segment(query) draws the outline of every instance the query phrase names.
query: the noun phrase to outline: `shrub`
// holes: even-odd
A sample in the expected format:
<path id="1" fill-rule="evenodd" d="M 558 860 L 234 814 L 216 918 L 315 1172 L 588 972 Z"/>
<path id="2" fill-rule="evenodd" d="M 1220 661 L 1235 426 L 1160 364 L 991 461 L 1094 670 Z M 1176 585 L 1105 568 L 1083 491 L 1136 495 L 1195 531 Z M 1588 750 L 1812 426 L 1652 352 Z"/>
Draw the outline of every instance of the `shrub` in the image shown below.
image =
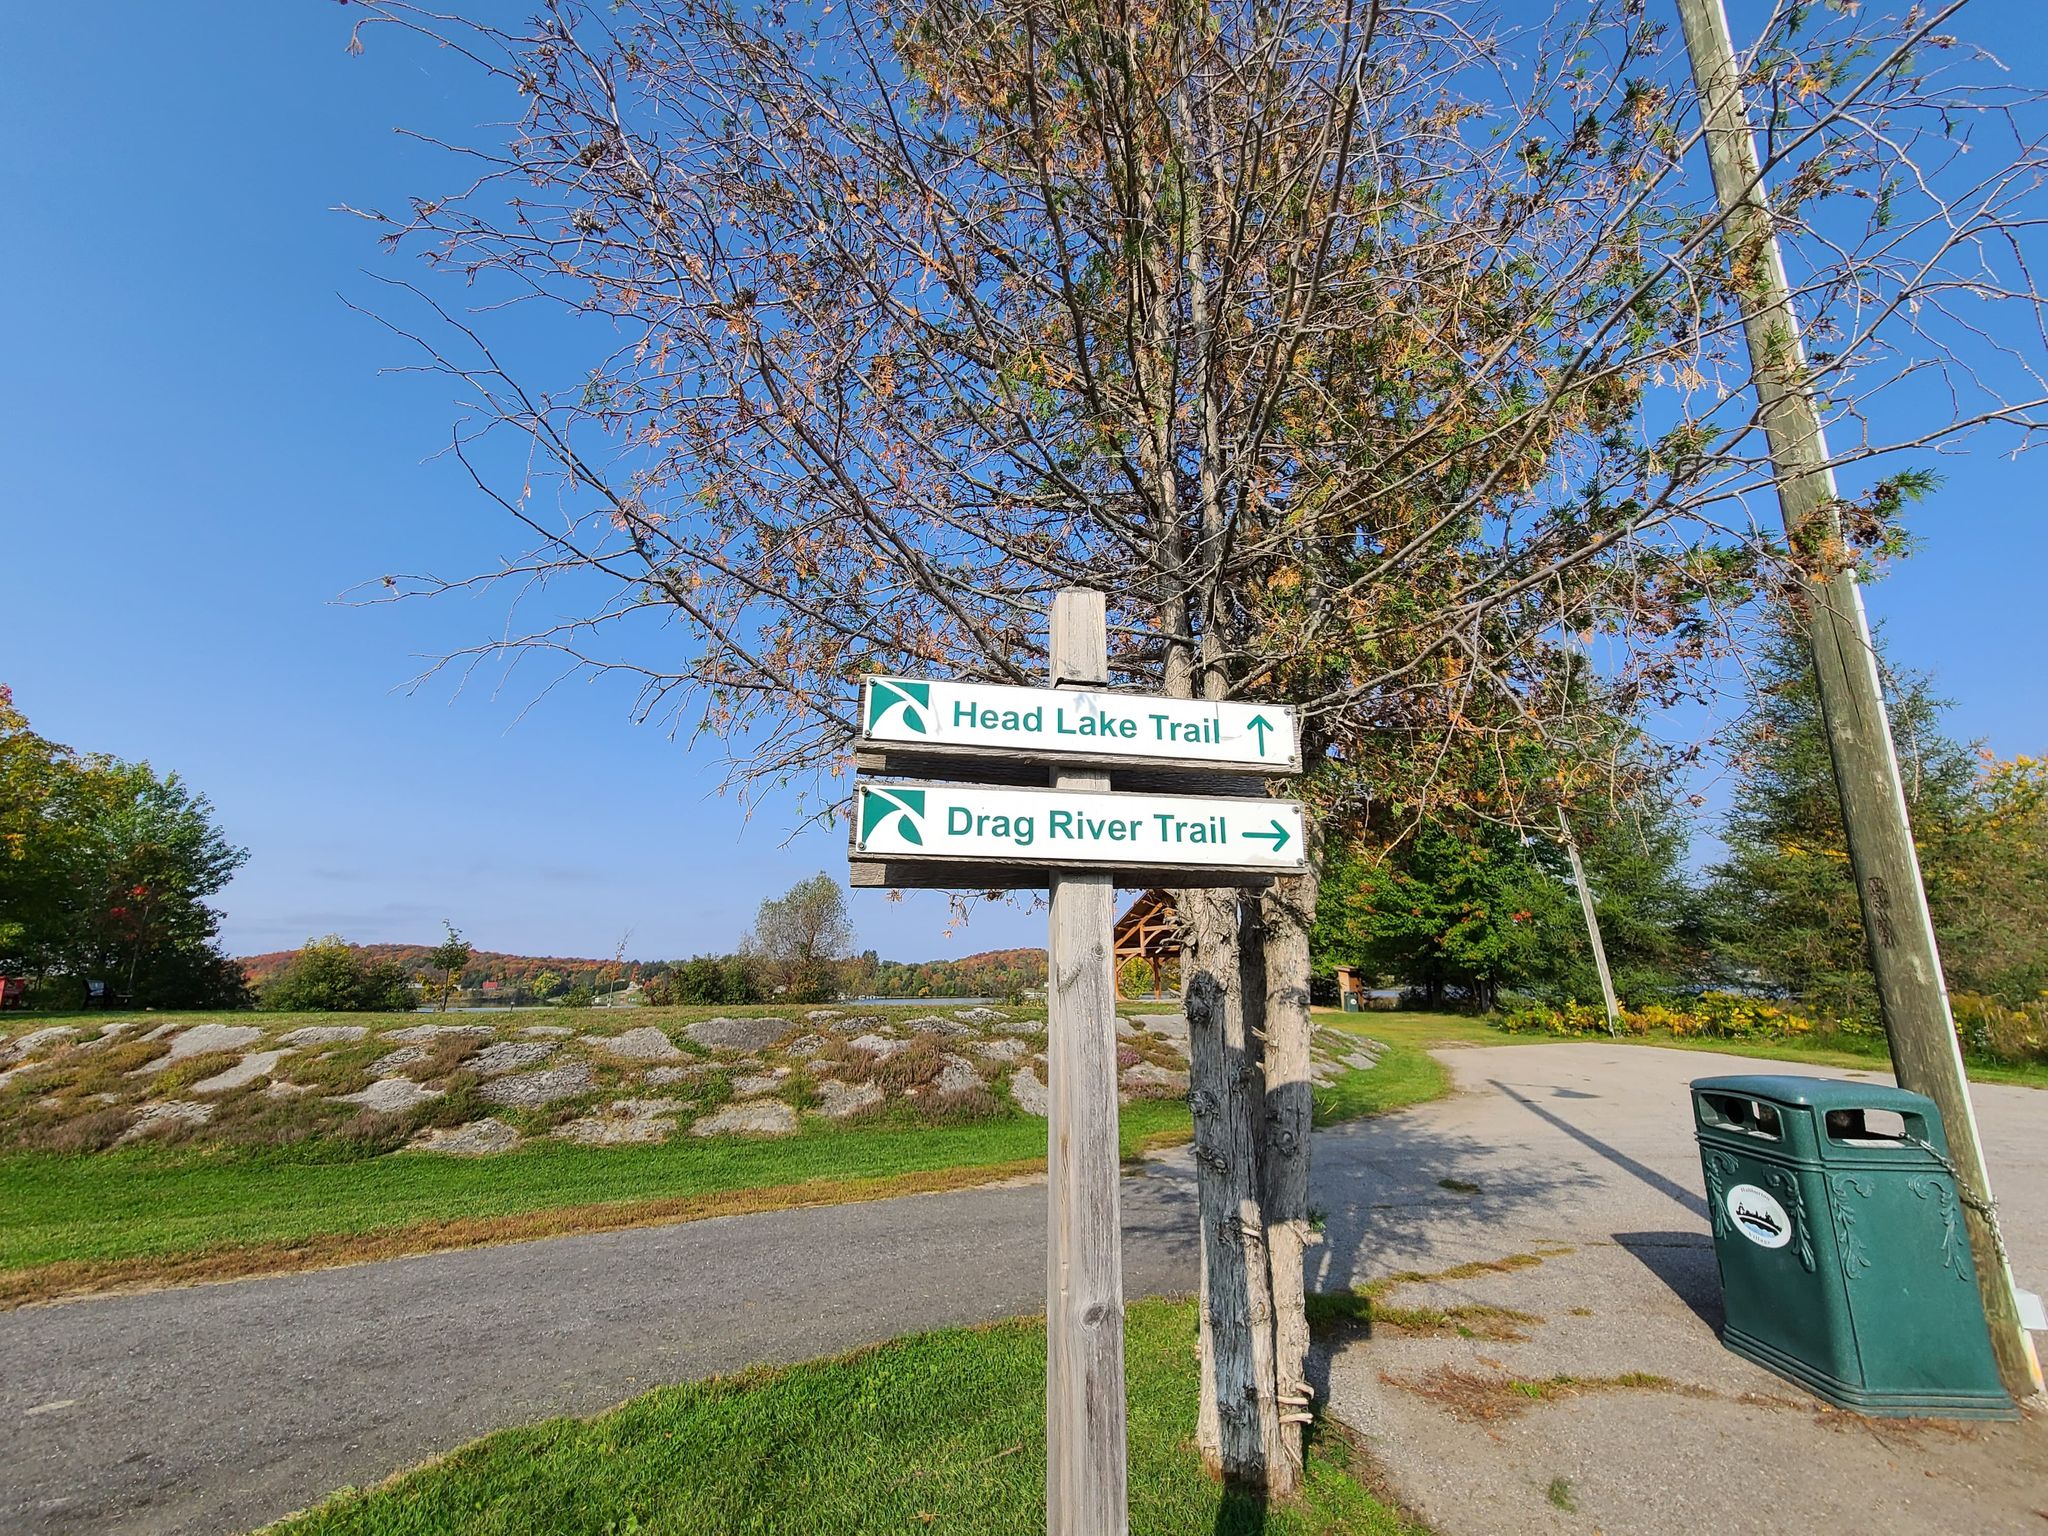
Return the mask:
<path id="1" fill-rule="evenodd" d="M 402 968 L 394 961 L 366 961 L 360 952 L 336 935 L 310 941 L 263 992 L 264 1006 L 283 1011 L 345 1012 L 364 1011 L 410 1011 L 416 1006 L 416 996 Z"/>
<path id="2" fill-rule="evenodd" d="M 1660 1031 L 1675 1039 L 1776 1040 L 1815 1039 L 1852 1047 L 1882 1036 L 1881 1024 L 1865 1015 L 1819 1021 L 1776 1003 L 1725 992 L 1706 992 L 1681 1007 L 1653 1003 L 1623 1011 L 1623 1032 L 1639 1037 Z M 2003 1065 L 2048 1064 L 2048 996 L 2011 1008 L 1990 997 L 1966 992 L 1953 995 L 1952 1004 L 1957 1032 L 1966 1056 Z M 1603 1010 L 1570 1000 L 1561 1007 L 1526 1005 L 1498 1017 L 1496 1026 L 1510 1033 L 1576 1038 L 1604 1036 L 1607 1031 Z"/>
<path id="3" fill-rule="evenodd" d="M 1512 1033 L 1532 1033 L 1574 1038 L 1582 1036 L 1607 1034 L 1607 1019 L 1603 1008 L 1569 1000 L 1559 1008 L 1537 1004 L 1525 1005 L 1500 1017 L 1498 1026 Z"/>
<path id="4" fill-rule="evenodd" d="M 724 1005 L 753 1003 L 761 1000 L 762 991 L 753 961 L 742 954 L 727 957 L 699 956 L 672 967 L 664 976 L 666 999 L 675 1003 L 695 1005 Z"/>
<path id="5" fill-rule="evenodd" d="M 2008 1065 L 2048 1063 L 2048 994 L 2014 1008 L 1982 994 L 1964 992 L 1955 994 L 1951 1000 L 1956 1028 L 1965 1052 Z"/>

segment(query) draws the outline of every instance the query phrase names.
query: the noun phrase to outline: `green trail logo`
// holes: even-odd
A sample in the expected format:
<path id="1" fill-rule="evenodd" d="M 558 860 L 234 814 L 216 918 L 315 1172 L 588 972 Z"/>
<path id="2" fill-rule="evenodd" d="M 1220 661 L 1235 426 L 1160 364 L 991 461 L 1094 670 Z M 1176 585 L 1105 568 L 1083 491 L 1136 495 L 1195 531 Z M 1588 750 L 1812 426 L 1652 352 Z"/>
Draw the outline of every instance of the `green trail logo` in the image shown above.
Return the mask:
<path id="1" fill-rule="evenodd" d="M 900 709 L 903 726 L 917 734 L 929 734 L 930 688 L 929 683 L 874 679 L 868 684 L 868 712 L 867 727 L 871 732 L 893 710 Z"/>
<path id="2" fill-rule="evenodd" d="M 922 846 L 921 822 L 925 812 L 926 796 L 923 790 L 901 789 L 881 789 L 864 785 L 860 813 L 860 839 L 864 845 L 876 828 L 893 816 L 897 818 L 893 831 L 911 845 Z"/>

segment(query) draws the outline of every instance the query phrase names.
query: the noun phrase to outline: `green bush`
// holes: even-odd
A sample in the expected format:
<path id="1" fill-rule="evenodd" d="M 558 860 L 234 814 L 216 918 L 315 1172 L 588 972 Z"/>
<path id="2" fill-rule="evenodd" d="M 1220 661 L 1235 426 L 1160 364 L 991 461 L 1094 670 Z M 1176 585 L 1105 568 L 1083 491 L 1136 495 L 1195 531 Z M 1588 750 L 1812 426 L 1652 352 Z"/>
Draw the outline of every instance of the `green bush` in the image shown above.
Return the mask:
<path id="1" fill-rule="evenodd" d="M 416 993 L 401 967 L 394 961 L 369 961 L 339 936 L 310 940 L 293 960 L 263 991 L 263 1004 L 270 1009 L 307 1012 L 410 1011 L 417 1005 Z"/>

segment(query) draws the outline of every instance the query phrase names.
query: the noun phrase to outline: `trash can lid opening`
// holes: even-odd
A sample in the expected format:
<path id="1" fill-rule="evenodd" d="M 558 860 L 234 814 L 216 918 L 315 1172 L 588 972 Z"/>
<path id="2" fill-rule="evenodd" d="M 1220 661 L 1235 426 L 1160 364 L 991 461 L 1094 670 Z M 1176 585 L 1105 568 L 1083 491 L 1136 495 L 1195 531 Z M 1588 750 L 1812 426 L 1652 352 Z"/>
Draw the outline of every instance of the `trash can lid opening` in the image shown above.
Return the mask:
<path id="1" fill-rule="evenodd" d="M 1873 1108 L 1838 1108 L 1825 1111 L 1823 1119 L 1825 1132 L 1829 1140 L 1852 1147 L 1899 1147 L 1921 1138 L 1919 1116 L 1909 1117 L 1896 1111 Z"/>
<path id="2" fill-rule="evenodd" d="M 1748 1096 L 1715 1092 L 1701 1092 L 1698 1097 L 1701 1122 L 1721 1131 L 1732 1132 L 1773 1141 L 1783 1139 L 1778 1110 L 1774 1105 Z"/>
<path id="3" fill-rule="evenodd" d="M 1748 1074 L 1696 1079 L 1690 1086 L 1696 1097 L 1711 1094 L 1749 1098 L 1778 1105 L 1819 1110 L 1886 1111 L 1903 1116 L 1926 1114 L 1932 1102 L 1920 1095 L 1885 1084 L 1781 1074 Z"/>

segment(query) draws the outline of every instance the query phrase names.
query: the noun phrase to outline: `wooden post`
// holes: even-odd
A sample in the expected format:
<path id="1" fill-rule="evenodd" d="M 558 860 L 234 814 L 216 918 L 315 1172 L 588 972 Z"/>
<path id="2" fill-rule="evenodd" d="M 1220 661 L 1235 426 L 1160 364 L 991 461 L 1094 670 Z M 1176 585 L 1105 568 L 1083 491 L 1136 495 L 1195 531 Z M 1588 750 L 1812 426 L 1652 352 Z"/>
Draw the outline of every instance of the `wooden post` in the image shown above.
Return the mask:
<path id="1" fill-rule="evenodd" d="M 1619 1037 L 1620 1029 L 1619 1008 L 1608 965 L 1594 901 L 1586 880 L 1579 850 L 1565 811 L 1559 807 L 1560 826 L 1585 921 L 1601 988 L 1610 1035 Z"/>
<path id="2" fill-rule="evenodd" d="M 1127 1529 L 1124 1315 L 1120 1249 L 1118 1109 L 1114 979 L 1110 940 L 1114 917 L 1111 874 L 1053 872 L 1050 877 L 1048 1012 L 1047 1523 L 1048 1536 L 1123 1536 Z M 1055 597 L 1051 622 L 1051 683 L 1098 686 L 1107 682 L 1106 606 L 1101 592 L 1066 589 Z M 1108 790 L 1106 772 L 1054 768 L 1050 787 L 1071 790 Z"/>
<path id="3" fill-rule="evenodd" d="M 1940 1109 L 1956 1171 L 1991 1340 L 2004 1385 L 2018 1399 L 2042 1390 L 2040 1368 L 2018 1314 L 2009 1267 L 1991 1216 L 1991 1192 L 1917 858 L 1869 630 L 1853 566 L 1843 565 L 1806 576 L 1811 642 L 1851 865 L 1896 1077 L 1902 1086 L 1930 1097 Z M 1713 182 L 1727 218 L 1730 244 L 1757 252 L 1742 313 L 1755 385 L 1789 539 L 1795 550 L 1840 545 L 1837 493 L 1820 416 L 1811 394 L 1803 345 L 1769 209 L 1722 0 L 1676 0 L 1700 103 Z"/>

